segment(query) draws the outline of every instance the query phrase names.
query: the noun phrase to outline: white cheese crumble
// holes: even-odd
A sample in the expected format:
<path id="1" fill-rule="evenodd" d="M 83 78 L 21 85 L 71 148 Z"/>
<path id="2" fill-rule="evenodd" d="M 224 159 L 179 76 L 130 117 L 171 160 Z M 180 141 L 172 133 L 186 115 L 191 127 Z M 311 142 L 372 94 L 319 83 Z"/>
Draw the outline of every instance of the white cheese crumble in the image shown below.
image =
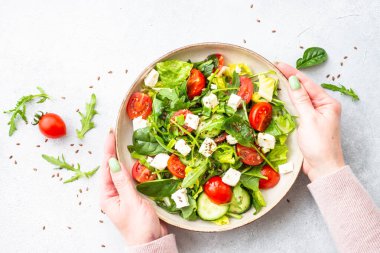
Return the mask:
<path id="1" fill-rule="evenodd" d="M 184 156 L 187 156 L 191 151 L 191 147 L 186 144 L 185 140 L 181 139 L 179 139 L 175 144 L 175 149 Z"/>
<path id="2" fill-rule="evenodd" d="M 241 173 L 241 172 L 232 168 L 229 168 L 222 178 L 222 181 L 226 184 L 234 187 L 235 186 L 236 186 L 240 179 Z"/>
<path id="3" fill-rule="evenodd" d="M 200 153 L 206 157 L 208 157 L 212 155 L 212 154 L 216 149 L 217 148 L 217 144 L 213 141 L 213 139 L 207 137 L 202 144 L 199 150 L 199 154 Z"/>
<path id="4" fill-rule="evenodd" d="M 231 94 L 231 95 L 227 103 L 228 107 L 229 106 L 236 111 L 237 109 L 240 105 L 242 101 L 242 98 L 239 96 L 235 94 Z"/>
<path id="5" fill-rule="evenodd" d="M 142 116 L 140 116 L 138 117 L 133 119 L 132 124 L 133 122 L 133 129 L 135 132 L 138 128 L 139 129 L 147 127 L 148 123 L 147 125 L 147 120 L 143 119 Z"/>
<path id="6" fill-rule="evenodd" d="M 187 197 L 187 192 L 186 188 L 183 188 L 178 190 L 171 195 L 171 197 L 174 201 L 176 205 L 177 208 L 182 208 L 188 206 L 189 206 L 188 195 Z"/>
<path id="7" fill-rule="evenodd" d="M 228 144 L 233 145 L 237 144 L 238 142 L 233 136 L 229 135 L 227 135 L 226 139 Z"/>
<path id="8" fill-rule="evenodd" d="M 159 75 L 159 73 L 154 69 L 153 68 L 145 78 L 144 81 L 145 85 L 150 87 L 154 87 L 158 81 Z"/>
<path id="9" fill-rule="evenodd" d="M 294 167 L 292 162 L 287 162 L 289 163 L 282 164 L 278 166 L 279 170 L 280 173 L 283 174 L 289 173 L 293 171 Z"/>
<path id="10" fill-rule="evenodd" d="M 199 124 L 199 120 L 200 120 L 198 116 L 190 113 L 186 115 L 185 122 L 184 122 L 186 126 L 187 126 L 193 129 L 194 130 L 196 130 L 197 129 Z"/>
<path id="11" fill-rule="evenodd" d="M 203 97 L 202 100 L 204 106 L 210 108 L 215 108 L 219 103 L 217 96 L 214 94 L 212 93 L 207 96 Z"/>
<path id="12" fill-rule="evenodd" d="M 170 156 L 164 153 L 161 153 L 157 155 L 153 158 L 153 160 L 150 164 L 152 167 L 158 170 L 164 170 L 167 166 L 168 161 L 170 157 Z"/>
<path id="13" fill-rule="evenodd" d="M 259 133 L 258 136 L 258 140 L 257 138 L 258 144 L 259 146 L 265 149 L 274 149 L 276 140 L 275 141 L 275 137 L 272 135 L 264 133 Z"/>

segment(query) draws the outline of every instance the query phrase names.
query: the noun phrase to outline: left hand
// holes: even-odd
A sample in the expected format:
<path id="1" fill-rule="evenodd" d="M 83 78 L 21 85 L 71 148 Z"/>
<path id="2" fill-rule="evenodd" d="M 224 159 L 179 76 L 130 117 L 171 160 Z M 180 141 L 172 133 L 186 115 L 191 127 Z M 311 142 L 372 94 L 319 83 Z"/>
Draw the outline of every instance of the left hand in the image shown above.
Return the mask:
<path id="1" fill-rule="evenodd" d="M 106 141 L 104 158 L 102 166 L 102 176 L 101 199 L 100 204 L 102 209 L 107 215 L 118 229 L 128 245 L 137 245 L 147 243 L 166 235 L 167 231 L 165 225 L 161 223 L 153 207 L 149 201 L 141 197 L 134 187 L 134 183 L 132 177 L 123 164 L 112 158 L 116 158 L 115 145 L 115 135 L 111 129 Z M 109 164 L 111 164 L 111 170 Z"/>

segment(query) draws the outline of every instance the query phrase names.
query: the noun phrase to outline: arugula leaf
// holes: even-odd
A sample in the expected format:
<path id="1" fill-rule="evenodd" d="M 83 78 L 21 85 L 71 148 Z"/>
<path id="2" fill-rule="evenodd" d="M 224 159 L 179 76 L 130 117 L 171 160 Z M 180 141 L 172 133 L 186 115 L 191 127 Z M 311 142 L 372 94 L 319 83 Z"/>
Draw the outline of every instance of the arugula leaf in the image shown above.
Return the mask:
<path id="1" fill-rule="evenodd" d="M 175 192 L 180 184 L 180 180 L 172 179 L 163 179 L 159 180 L 156 180 L 144 182 L 137 185 L 136 188 L 139 192 L 150 197 L 159 198 L 161 198 L 169 196 Z"/>
<path id="2" fill-rule="evenodd" d="M 254 138 L 255 134 L 255 131 L 251 128 L 249 124 L 245 119 L 240 116 L 236 114 L 225 120 L 224 125 L 224 127 L 227 133 L 233 136 L 241 145 L 249 147 L 252 147 L 255 140 Z"/>
<path id="3" fill-rule="evenodd" d="M 200 165 L 193 169 L 187 174 L 182 183 L 182 187 L 185 188 L 190 187 L 195 184 L 200 177 L 205 173 L 208 168 L 207 163 L 208 165 L 208 159 L 202 161 Z"/>
<path id="4" fill-rule="evenodd" d="M 147 155 L 152 156 L 156 155 L 160 153 L 166 152 L 165 148 L 163 148 L 153 134 L 150 132 L 149 127 L 145 127 L 147 128 L 138 129 L 134 131 L 132 139 L 133 141 L 133 147 L 136 152 L 142 155 Z"/>
<path id="5" fill-rule="evenodd" d="M 176 60 L 167 60 L 169 61 L 160 62 L 156 64 L 157 71 L 159 72 L 160 79 L 165 87 L 174 87 L 180 84 L 188 78 L 190 74 L 190 72 L 193 66 L 193 64 L 182 61 Z"/>
<path id="6" fill-rule="evenodd" d="M 12 113 L 12 115 L 8 124 L 10 126 L 9 131 L 9 136 L 12 136 L 17 129 L 16 124 L 17 116 L 20 116 L 23 121 L 24 121 L 27 125 L 28 121 L 26 117 L 26 104 L 34 100 L 39 98 L 39 102 L 38 100 L 37 103 L 42 103 L 46 101 L 46 100 L 50 98 L 46 93 L 41 87 L 37 87 L 37 88 L 40 92 L 40 94 L 29 95 L 21 97 L 17 102 L 15 107 L 13 109 L 6 111 L 3 112 L 6 113 Z"/>
<path id="7" fill-rule="evenodd" d="M 313 47 L 306 49 L 303 55 L 303 57 L 298 59 L 296 63 L 296 68 L 298 69 L 302 69 L 307 68 L 318 65 L 326 61 L 328 58 L 327 52 L 322 48 L 318 47 Z"/>
<path id="8" fill-rule="evenodd" d="M 77 137 L 82 140 L 87 132 L 95 127 L 95 125 L 92 121 L 93 118 L 97 113 L 96 109 L 95 111 L 96 102 L 96 98 L 95 94 L 92 94 L 91 97 L 90 103 L 86 103 L 86 113 L 85 115 L 80 112 L 81 111 L 78 112 L 81 118 L 81 123 L 82 127 L 81 130 L 77 129 L 76 128 Z"/>
<path id="9" fill-rule="evenodd" d="M 71 171 L 75 173 L 75 175 L 71 177 L 71 178 L 64 181 L 63 183 L 69 183 L 77 180 L 84 177 L 89 178 L 93 176 L 98 170 L 101 167 L 99 166 L 94 169 L 90 171 L 85 172 L 81 171 L 80 164 L 78 163 L 76 168 L 75 166 L 67 163 L 62 153 L 61 158 L 58 156 L 57 158 L 43 154 L 42 157 L 43 159 L 52 164 L 58 166 L 57 170 L 58 169 L 65 169 L 69 171 Z"/>
<path id="10" fill-rule="evenodd" d="M 320 85 L 326 89 L 333 91 L 337 91 L 344 95 L 346 95 L 352 97 L 352 100 L 355 101 L 359 101 L 360 99 L 359 97 L 352 88 L 347 89 L 345 86 L 341 85 L 340 86 L 340 87 L 336 85 L 324 83 Z"/>

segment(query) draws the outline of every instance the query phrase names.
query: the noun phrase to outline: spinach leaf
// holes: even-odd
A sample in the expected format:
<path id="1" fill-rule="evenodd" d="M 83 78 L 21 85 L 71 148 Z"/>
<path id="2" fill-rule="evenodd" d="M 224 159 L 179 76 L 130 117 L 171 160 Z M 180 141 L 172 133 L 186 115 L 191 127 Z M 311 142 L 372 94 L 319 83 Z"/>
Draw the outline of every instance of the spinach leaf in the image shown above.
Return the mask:
<path id="1" fill-rule="evenodd" d="M 182 61 L 176 60 L 167 60 L 169 61 L 160 62 L 156 64 L 156 68 L 159 74 L 161 82 L 163 83 L 163 87 L 167 87 L 171 88 L 181 84 L 184 81 L 189 77 L 193 64 Z"/>
<path id="2" fill-rule="evenodd" d="M 298 59 L 296 63 L 296 68 L 298 69 L 302 69 L 318 65 L 326 61 L 328 58 L 327 52 L 322 48 L 318 47 L 312 47 L 307 49 L 306 49 L 303 55 L 303 57 Z"/>
<path id="3" fill-rule="evenodd" d="M 339 86 L 332 84 L 322 83 L 321 86 L 326 89 L 333 91 L 337 91 L 341 93 L 342 95 L 351 96 L 353 101 L 359 101 L 360 99 L 359 97 L 352 88 L 347 89 L 345 86 L 341 85 Z"/>
<path id="4" fill-rule="evenodd" d="M 255 131 L 251 128 L 249 124 L 245 119 L 240 116 L 236 114 L 225 120 L 224 125 L 224 127 L 227 133 L 233 136 L 238 142 L 240 144 L 244 146 L 251 147 L 254 145 L 254 141 Z"/>
<path id="5" fill-rule="evenodd" d="M 200 177 L 205 173 L 208 168 L 207 163 L 208 165 L 208 159 L 207 159 L 203 161 L 197 166 L 197 167 L 193 169 L 187 174 L 182 183 L 182 187 L 185 188 L 191 187 L 191 186 L 195 184 Z"/>
<path id="6" fill-rule="evenodd" d="M 240 181 L 243 186 L 253 191 L 258 191 L 259 189 L 259 180 L 262 179 L 267 179 L 267 177 L 263 176 L 261 173 L 261 167 L 263 166 L 256 166 L 250 170 L 241 174 Z"/>
<path id="7" fill-rule="evenodd" d="M 161 198 L 169 196 L 175 192 L 180 184 L 180 180 L 170 179 L 160 179 L 162 180 L 158 180 L 148 181 L 137 185 L 136 188 L 139 192 L 147 196 L 157 198 Z"/>
<path id="8" fill-rule="evenodd" d="M 194 63 L 194 67 L 201 71 L 204 75 L 206 78 L 210 76 L 211 75 L 213 70 L 215 66 L 213 60 L 207 60 L 202 62 L 196 63 Z"/>
<path id="9" fill-rule="evenodd" d="M 256 210 L 254 214 L 256 214 L 260 212 L 262 208 L 266 206 L 266 203 L 262 194 L 258 189 L 257 191 L 253 191 L 252 198 L 253 196 L 253 205 L 255 209 Z"/>
<path id="10" fill-rule="evenodd" d="M 157 141 L 153 134 L 149 131 L 149 127 L 145 127 L 147 128 L 137 129 L 133 134 L 133 146 L 135 151 L 140 154 L 145 155 L 156 155 L 160 153 L 162 153 L 166 151 Z"/>

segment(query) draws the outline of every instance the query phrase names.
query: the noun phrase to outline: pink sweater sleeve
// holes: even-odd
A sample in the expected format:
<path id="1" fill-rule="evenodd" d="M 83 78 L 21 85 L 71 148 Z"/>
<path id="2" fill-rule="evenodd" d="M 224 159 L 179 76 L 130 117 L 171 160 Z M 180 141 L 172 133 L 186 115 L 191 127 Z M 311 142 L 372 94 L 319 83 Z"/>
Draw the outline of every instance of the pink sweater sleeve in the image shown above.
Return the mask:
<path id="1" fill-rule="evenodd" d="M 380 252 L 380 211 L 376 206 L 369 195 L 353 174 L 349 166 L 345 166 L 342 170 L 318 179 L 307 186 L 312 194 L 327 224 L 333 238 L 339 251 L 345 253 L 358 252 L 363 253 L 374 252 Z"/>
<path id="2" fill-rule="evenodd" d="M 128 247 L 126 252 L 131 253 L 178 253 L 174 234 L 169 234 L 156 240 L 145 244 L 133 246 Z"/>

